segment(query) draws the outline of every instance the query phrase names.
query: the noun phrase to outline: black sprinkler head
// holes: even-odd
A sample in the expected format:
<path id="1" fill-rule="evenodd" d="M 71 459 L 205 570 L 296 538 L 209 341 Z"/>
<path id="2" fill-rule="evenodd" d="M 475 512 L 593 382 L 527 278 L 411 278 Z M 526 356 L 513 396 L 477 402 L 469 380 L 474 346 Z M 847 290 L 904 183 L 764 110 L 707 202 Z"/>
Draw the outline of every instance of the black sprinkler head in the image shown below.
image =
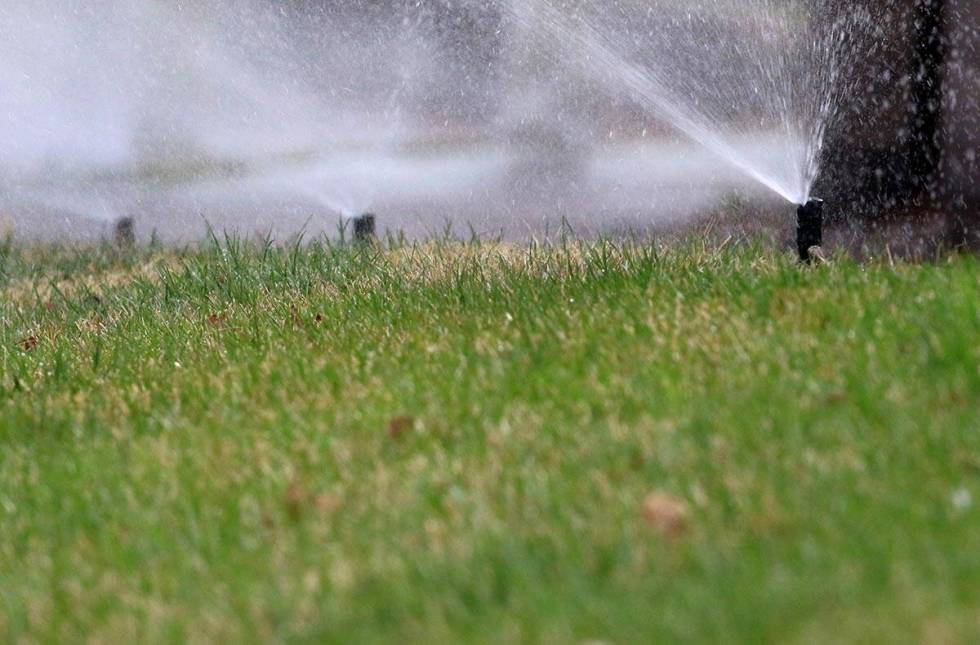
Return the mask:
<path id="1" fill-rule="evenodd" d="M 116 245 L 120 247 L 129 247 L 134 245 L 136 240 L 135 229 L 135 220 L 131 217 L 122 217 L 115 222 L 113 233 L 113 239 Z"/>
<path id="2" fill-rule="evenodd" d="M 814 261 L 810 250 L 814 247 L 821 247 L 823 243 L 823 213 L 824 201 L 819 199 L 812 199 L 805 204 L 800 206 L 797 212 L 798 216 L 797 239 L 800 261 L 808 264 Z"/>
<path id="3" fill-rule="evenodd" d="M 353 233 L 355 242 L 364 243 L 373 241 L 376 237 L 376 216 L 370 213 L 366 213 L 353 218 Z"/>

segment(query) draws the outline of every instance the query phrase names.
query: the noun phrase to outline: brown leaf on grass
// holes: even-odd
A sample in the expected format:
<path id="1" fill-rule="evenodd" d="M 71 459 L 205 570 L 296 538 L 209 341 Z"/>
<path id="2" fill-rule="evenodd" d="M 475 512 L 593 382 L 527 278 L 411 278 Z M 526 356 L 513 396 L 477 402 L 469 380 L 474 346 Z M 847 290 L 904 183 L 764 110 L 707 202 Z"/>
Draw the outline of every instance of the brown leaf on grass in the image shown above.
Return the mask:
<path id="1" fill-rule="evenodd" d="M 300 481 L 294 481 L 287 489 L 284 496 L 284 504 L 287 514 L 293 521 L 298 521 L 307 511 L 314 511 L 319 515 L 324 516 L 331 515 L 339 509 L 342 503 L 339 497 L 327 494 L 313 495 Z"/>
<path id="2" fill-rule="evenodd" d="M 287 489 L 284 498 L 284 503 L 287 514 L 295 521 L 300 518 L 306 505 L 308 504 L 309 497 L 308 493 L 301 483 L 294 481 Z"/>
<path id="3" fill-rule="evenodd" d="M 26 352 L 31 351 L 38 347 L 39 342 L 38 338 L 32 335 L 28 337 L 21 340 L 19 344 L 22 350 Z"/>
<path id="4" fill-rule="evenodd" d="M 679 538 L 687 532 L 689 516 L 687 503 L 679 498 L 660 492 L 653 492 L 647 496 L 642 505 L 642 516 L 648 527 L 661 536 L 672 539 Z"/>
<path id="5" fill-rule="evenodd" d="M 826 398 L 826 402 L 830 405 L 834 405 L 843 403 L 847 400 L 847 396 L 845 392 L 838 390 L 836 390 L 829 393 Z"/>
<path id="6" fill-rule="evenodd" d="M 980 454 L 974 454 L 968 451 L 960 451 L 954 455 L 954 462 L 957 466 L 974 474 L 980 474 Z"/>
<path id="7" fill-rule="evenodd" d="M 391 420 L 388 425 L 388 433 L 391 439 L 398 440 L 415 429 L 415 418 L 408 416 L 399 416 Z"/>
<path id="8" fill-rule="evenodd" d="M 313 504 L 316 510 L 322 515 L 330 515 L 339 510 L 342 503 L 341 499 L 337 495 L 322 494 L 315 497 Z"/>

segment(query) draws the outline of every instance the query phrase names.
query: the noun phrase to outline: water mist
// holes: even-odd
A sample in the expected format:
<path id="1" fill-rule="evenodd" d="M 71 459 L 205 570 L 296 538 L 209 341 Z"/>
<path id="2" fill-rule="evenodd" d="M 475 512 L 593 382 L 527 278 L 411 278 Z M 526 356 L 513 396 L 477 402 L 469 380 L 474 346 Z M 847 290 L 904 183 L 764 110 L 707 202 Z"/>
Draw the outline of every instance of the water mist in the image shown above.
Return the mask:
<path id="1" fill-rule="evenodd" d="M 639 16 L 616 3 L 583 0 L 572 6 L 547 0 L 513 3 L 512 15 L 525 29 L 542 34 L 544 43 L 557 56 L 572 58 L 611 94 L 626 94 L 650 115 L 664 121 L 793 204 L 806 205 L 820 166 L 820 159 L 827 128 L 837 114 L 846 88 L 843 64 L 868 34 L 874 23 L 868 11 L 845 0 L 744 0 L 735 7 L 730 0 L 699 0 L 693 3 L 678 3 L 674 0 L 652 0 L 645 14 Z"/>
<path id="2" fill-rule="evenodd" d="M 66 223 L 87 222 L 88 236 L 113 237 L 113 224 L 128 219 L 142 237 L 154 231 L 164 240 L 197 239 L 206 226 L 241 234 L 289 235 L 312 221 L 318 231 L 335 231 L 337 219 L 375 210 L 386 214 L 383 224 L 420 237 L 444 230 L 447 222 L 510 238 L 536 234 L 566 220 L 581 234 L 672 225 L 716 207 L 726 194 L 760 186 L 798 205 L 808 201 L 827 127 L 837 112 L 844 86 L 840 66 L 866 29 L 870 19 L 844 0 L 648 0 L 644 3 L 590 0 L 493 0 L 482 2 L 385 3 L 257 0 L 202 0 L 192 3 L 134 0 L 79 3 L 74 0 L 6 0 L 0 20 L 0 221 L 11 216 L 24 232 L 73 231 Z M 664 123 L 697 144 L 672 140 Z M 613 112 L 615 126 L 599 124 Z"/>

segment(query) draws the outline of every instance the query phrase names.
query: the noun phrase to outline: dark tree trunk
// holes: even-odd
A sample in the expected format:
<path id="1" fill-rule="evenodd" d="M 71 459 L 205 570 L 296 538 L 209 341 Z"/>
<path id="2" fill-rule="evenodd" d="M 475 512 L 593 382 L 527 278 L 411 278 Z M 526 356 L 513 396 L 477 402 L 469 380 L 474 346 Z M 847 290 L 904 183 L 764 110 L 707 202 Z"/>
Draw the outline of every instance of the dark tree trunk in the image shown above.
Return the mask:
<path id="1" fill-rule="evenodd" d="M 911 187 L 917 198 L 932 201 L 938 196 L 937 185 L 942 157 L 942 141 L 943 83 L 948 44 L 946 34 L 946 0 L 916 0 L 914 12 L 914 48 L 910 89 L 911 101 L 911 131 L 909 157 Z"/>

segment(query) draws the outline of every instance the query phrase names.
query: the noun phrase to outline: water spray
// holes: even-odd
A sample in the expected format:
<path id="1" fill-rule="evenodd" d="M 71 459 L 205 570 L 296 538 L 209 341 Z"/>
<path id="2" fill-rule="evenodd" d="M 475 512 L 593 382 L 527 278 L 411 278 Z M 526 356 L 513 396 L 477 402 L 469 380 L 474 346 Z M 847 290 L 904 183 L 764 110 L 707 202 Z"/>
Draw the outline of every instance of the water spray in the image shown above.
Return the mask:
<path id="1" fill-rule="evenodd" d="M 813 262 L 814 257 L 811 251 L 814 247 L 822 247 L 823 241 L 823 213 L 824 201 L 819 199 L 811 199 L 806 204 L 799 206 L 797 213 L 798 217 L 797 242 L 801 263 L 809 264 Z"/>
<path id="2" fill-rule="evenodd" d="M 370 213 L 366 213 L 352 218 L 353 226 L 353 238 L 356 243 L 370 243 L 376 239 L 376 216 Z"/>

